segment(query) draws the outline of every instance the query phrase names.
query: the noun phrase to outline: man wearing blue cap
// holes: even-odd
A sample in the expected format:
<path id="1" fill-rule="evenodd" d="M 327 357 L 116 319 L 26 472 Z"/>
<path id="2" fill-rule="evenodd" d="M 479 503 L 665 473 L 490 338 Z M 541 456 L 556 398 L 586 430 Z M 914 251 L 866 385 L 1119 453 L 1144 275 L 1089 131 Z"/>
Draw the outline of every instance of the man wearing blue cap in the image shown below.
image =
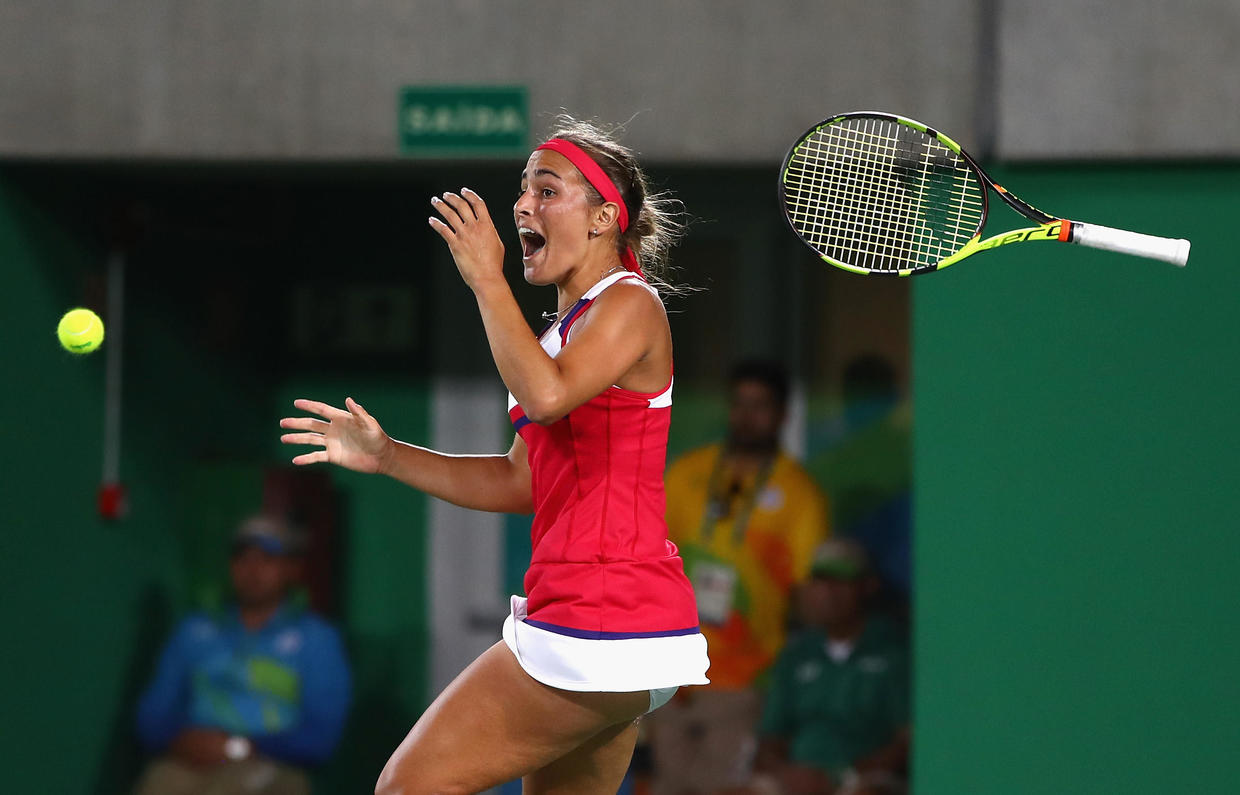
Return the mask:
<path id="1" fill-rule="evenodd" d="M 236 604 L 218 614 L 196 613 L 183 620 L 162 652 L 156 674 L 139 701 L 138 732 L 146 748 L 162 755 L 148 767 L 138 785 L 138 795 L 247 792 L 268 795 L 301 795 L 311 790 L 303 768 L 325 760 L 338 742 L 350 702 L 351 677 L 337 630 L 310 612 L 289 602 L 288 595 L 298 573 L 299 540 L 284 522 L 259 515 L 242 522 L 234 539 L 229 570 Z"/>

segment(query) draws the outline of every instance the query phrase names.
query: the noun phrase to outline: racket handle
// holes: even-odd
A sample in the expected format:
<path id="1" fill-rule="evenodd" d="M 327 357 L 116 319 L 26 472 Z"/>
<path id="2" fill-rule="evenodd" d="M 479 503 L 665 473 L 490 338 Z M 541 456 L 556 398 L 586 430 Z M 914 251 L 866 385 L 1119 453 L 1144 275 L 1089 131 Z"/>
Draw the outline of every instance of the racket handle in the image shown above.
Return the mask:
<path id="1" fill-rule="evenodd" d="M 1155 259 L 1168 262 L 1178 266 L 1184 266 L 1189 256 L 1190 241 L 1183 239 L 1171 239 L 1121 230 L 1099 225 L 1071 221 L 1071 242 L 1093 248 Z"/>

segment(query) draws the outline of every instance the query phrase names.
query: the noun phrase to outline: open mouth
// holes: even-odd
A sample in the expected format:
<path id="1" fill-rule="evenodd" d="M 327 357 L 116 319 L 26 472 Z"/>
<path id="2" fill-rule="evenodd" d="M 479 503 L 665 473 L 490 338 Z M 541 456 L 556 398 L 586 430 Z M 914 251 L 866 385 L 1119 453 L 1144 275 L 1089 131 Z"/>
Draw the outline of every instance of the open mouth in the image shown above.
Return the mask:
<path id="1" fill-rule="evenodd" d="M 523 259 L 527 259 L 533 256 L 537 253 L 545 246 L 546 242 L 544 237 L 528 227 L 520 227 L 518 231 L 522 246 L 523 252 Z"/>

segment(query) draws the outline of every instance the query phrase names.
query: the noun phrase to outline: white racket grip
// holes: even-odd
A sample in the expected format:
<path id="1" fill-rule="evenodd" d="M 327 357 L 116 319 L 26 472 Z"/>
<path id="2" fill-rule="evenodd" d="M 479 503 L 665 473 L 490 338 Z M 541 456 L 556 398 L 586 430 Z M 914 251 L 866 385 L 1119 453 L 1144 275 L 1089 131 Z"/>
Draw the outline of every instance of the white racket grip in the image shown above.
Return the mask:
<path id="1" fill-rule="evenodd" d="M 1089 247 L 1164 261 L 1183 267 L 1188 259 L 1191 244 L 1189 240 L 1165 238 L 1132 232 L 1088 223 L 1072 222 L 1071 242 Z"/>

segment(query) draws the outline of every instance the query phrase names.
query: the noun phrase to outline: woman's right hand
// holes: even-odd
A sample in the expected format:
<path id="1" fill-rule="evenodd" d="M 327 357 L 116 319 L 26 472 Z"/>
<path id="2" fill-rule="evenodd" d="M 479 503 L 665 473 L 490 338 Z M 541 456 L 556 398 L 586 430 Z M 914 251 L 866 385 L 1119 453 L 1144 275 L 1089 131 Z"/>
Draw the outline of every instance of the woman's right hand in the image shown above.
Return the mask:
<path id="1" fill-rule="evenodd" d="M 319 446 L 324 449 L 298 455 L 291 460 L 296 466 L 325 462 L 363 473 L 381 473 L 393 451 L 395 443 L 383 430 L 375 419 L 351 398 L 346 398 L 344 410 L 319 402 L 302 399 L 294 400 L 295 408 L 317 415 L 323 419 L 304 416 L 280 419 L 280 427 L 300 432 L 282 434 L 281 443 Z"/>

